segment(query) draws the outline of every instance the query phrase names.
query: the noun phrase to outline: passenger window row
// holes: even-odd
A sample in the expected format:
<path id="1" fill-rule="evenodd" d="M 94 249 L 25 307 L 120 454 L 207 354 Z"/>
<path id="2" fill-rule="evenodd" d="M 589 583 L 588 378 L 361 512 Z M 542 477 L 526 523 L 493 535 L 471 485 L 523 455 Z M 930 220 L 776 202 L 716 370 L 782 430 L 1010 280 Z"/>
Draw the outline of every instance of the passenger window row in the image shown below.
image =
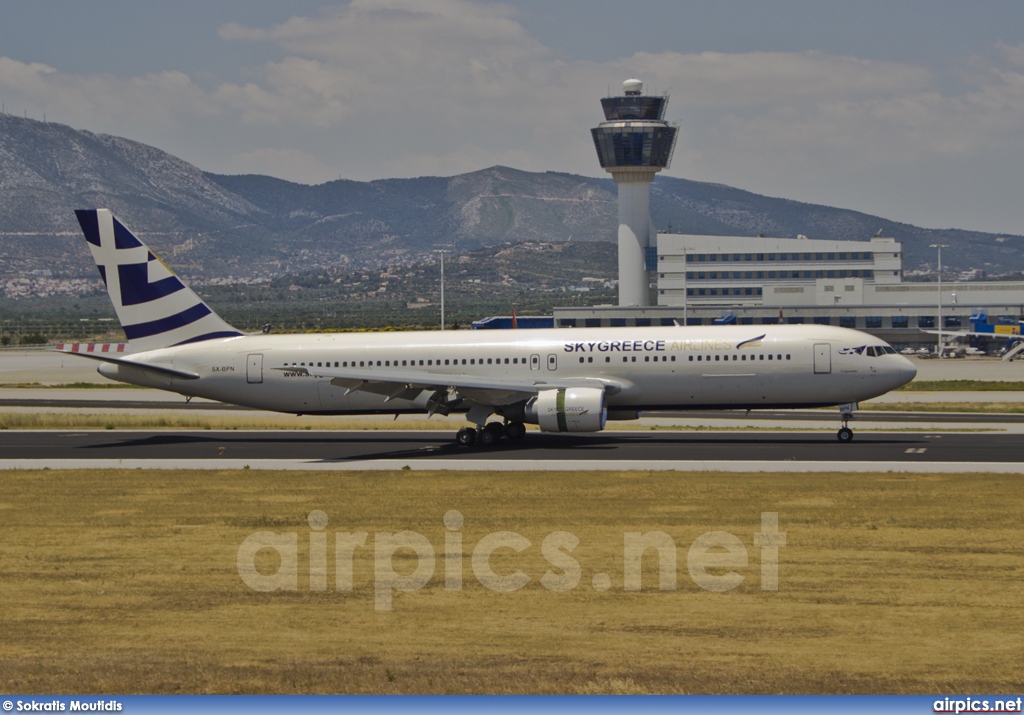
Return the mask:
<path id="1" fill-rule="evenodd" d="M 459 358 L 439 359 L 387 360 L 333 361 L 333 367 L 337 368 L 360 367 L 410 367 L 464 365 L 502 365 L 527 365 L 527 358 L 507 358 L 500 358 L 481 358 L 461 358 L 461 363 Z M 308 367 L 332 367 L 331 361 L 309 361 Z M 307 362 L 297 362 L 285 363 L 285 366 L 300 366 L 307 367 Z"/>
<path id="2" fill-rule="evenodd" d="M 675 355 L 670 356 L 660 355 L 652 356 L 648 355 L 644 357 L 644 362 L 676 362 L 677 359 Z M 622 363 L 634 362 L 638 362 L 637 356 L 622 356 Z M 582 355 L 579 359 L 579 363 L 594 363 L 593 356 L 582 357 Z M 611 356 L 604 356 L 604 363 L 612 363 Z"/>
<path id="3" fill-rule="evenodd" d="M 734 353 L 731 357 L 731 361 L 748 361 L 754 361 L 775 360 L 779 361 L 786 360 L 791 360 L 791 354 L 775 354 L 777 355 L 769 354 L 749 354 L 751 355 L 744 354 L 738 355 Z M 699 362 L 703 361 L 712 362 L 712 355 L 696 355 L 696 361 Z M 730 361 L 730 355 L 720 355 L 716 354 L 713 361 Z M 688 361 L 693 362 L 695 357 L 691 355 Z"/>
<path id="4" fill-rule="evenodd" d="M 333 368 L 361 367 L 423 367 L 469 365 L 527 365 L 527 358 L 507 358 L 500 358 L 481 358 L 464 358 L 405 360 L 389 360 L 333 361 Z M 791 360 L 791 354 L 749 354 L 732 354 L 731 361 Z M 730 355 L 688 355 L 688 362 L 730 361 Z M 650 355 L 644 357 L 644 362 L 676 362 L 676 356 Z M 895 352 L 892 348 L 868 347 L 866 353 L 871 356 L 880 355 L 884 352 Z M 309 361 L 308 367 L 332 367 L 332 361 Z M 623 356 L 622 363 L 637 363 L 637 356 Z M 594 362 L 593 356 L 582 356 L 578 358 L 581 364 Z M 294 367 L 300 366 L 306 367 L 307 362 L 292 362 L 284 365 Z M 611 356 L 604 356 L 604 363 L 611 363 Z"/>

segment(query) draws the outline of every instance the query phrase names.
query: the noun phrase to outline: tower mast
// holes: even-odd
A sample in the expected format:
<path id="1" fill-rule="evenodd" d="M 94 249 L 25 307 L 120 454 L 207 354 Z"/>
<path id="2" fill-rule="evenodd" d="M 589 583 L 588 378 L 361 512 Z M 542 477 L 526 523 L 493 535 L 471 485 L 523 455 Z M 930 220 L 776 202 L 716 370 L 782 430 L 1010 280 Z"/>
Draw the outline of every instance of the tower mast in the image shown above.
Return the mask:
<path id="1" fill-rule="evenodd" d="M 601 99 L 606 121 L 591 130 L 601 167 L 611 174 L 618 187 L 618 220 L 619 306 L 647 306 L 651 304 L 648 271 L 656 269 L 656 244 L 650 220 L 650 185 L 656 173 L 669 166 L 679 130 L 663 120 L 669 96 L 643 96 L 643 83 L 635 78 L 623 82 L 623 95 Z"/>

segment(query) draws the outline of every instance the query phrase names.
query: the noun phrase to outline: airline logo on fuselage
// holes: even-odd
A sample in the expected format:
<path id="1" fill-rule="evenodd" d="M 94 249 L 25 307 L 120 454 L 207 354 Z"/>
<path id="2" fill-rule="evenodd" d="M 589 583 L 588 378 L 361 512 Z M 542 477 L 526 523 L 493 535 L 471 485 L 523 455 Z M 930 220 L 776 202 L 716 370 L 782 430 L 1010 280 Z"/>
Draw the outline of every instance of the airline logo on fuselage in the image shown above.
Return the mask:
<path id="1" fill-rule="evenodd" d="M 597 352 L 660 352 L 666 350 L 667 340 L 627 340 L 625 341 L 598 341 L 565 343 L 564 351 L 568 353 Z"/>
<path id="2" fill-rule="evenodd" d="M 564 343 L 564 353 L 628 353 L 645 352 L 650 353 L 667 352 L 714 351 L 759 347 L 765 335 L 762 335 L 735 343 L 729 340 L 709 339 L 663 340 L 586 341 Z"/>

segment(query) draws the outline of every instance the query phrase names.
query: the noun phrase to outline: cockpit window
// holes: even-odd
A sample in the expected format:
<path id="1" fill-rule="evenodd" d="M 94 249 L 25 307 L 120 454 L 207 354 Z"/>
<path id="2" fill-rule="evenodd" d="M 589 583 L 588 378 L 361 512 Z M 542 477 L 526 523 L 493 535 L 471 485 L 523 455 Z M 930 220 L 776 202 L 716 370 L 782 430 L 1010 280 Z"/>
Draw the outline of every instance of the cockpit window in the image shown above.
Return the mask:
<path id="1" fill-rule="evenodd" d="M 875 357 L 877 356 L 876 349 L 874 346 L 870 346 L 866 348 L 866 354 L 871 357 Z"/>

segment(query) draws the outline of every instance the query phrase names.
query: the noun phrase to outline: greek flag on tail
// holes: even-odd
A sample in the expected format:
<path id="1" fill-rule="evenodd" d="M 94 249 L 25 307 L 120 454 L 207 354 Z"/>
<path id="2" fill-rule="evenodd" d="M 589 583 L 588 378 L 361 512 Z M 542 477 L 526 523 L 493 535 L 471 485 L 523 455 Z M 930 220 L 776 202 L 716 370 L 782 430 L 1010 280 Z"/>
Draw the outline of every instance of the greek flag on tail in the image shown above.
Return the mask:
<path id="1" fill-rule="evenodd" d="M 212 339 L 242 336 L 241 332 L 229 325 L 215 313 L 107 209 L 75 210 L 75 212 L 128 341 L 129 348 L 132 353 Z"/>

